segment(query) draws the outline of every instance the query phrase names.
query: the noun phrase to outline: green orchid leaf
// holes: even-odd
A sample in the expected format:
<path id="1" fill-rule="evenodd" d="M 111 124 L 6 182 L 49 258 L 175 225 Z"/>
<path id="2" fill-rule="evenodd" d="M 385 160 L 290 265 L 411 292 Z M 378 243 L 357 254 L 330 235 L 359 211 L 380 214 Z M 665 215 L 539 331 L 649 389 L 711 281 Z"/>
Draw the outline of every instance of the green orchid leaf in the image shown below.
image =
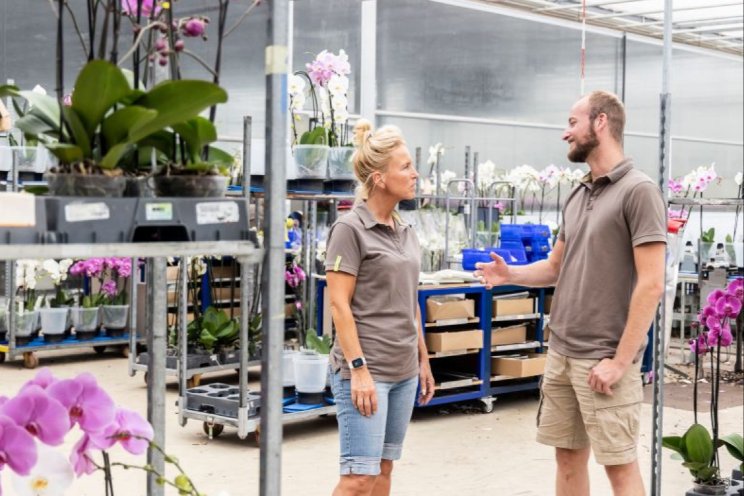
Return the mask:
<path id="1" fill-rule="evenodd" d="M 130 129 L 143 125 L 157 117 L 157 112 L 143 107 L 133 105 L 119 109 L 104 119 L 101 125 L 101 131 L 107 147 L 112 147 L 120 143 L 128 142 L 132 142 L 129 138 Z"/>
<path id="2" fill-rule="evenodd" d="M 208 329 L 204 328 L 201 332 L 199 336 L 199 342 L 203 345 L 205 349 L 211 352 L 213 350 L 214 346 L 217 341 L 217 339 Z"/>
<path id="3" fill-rule="evenodd" d="M 78 75 L 75 85 L 75 90 L 72 97 L 72 107 L 79 115 L 91 139 L 103 118 L 112 106 L 130 94 L 132 90 L 125 76 L 117 66 L 104 60 L 93 60 L 85 65 Z"/>
<path id="4" fill-rule="evenodd" d="M 99 164 L 102 169 L 114 169 L 119 163 L 122 157 L 130 150 L 133 145 L 126 143 L 119 143 L 110 148 Z"/>
<path id="5" fill-rule="evenodd" d="M 15 124 L 27 137 L 31 136 L 40 138 L 41 140 L 43 135 L 57 139 L 59 135 L 59 131 L 58 127 L 50 126 L 48 122 L 34 113 L 35 114 L 29 113 L 16 120 Z"/>
<path id="6" fill-rule="evenodd" d="M 50 143 L 45 145 L 53 155 L 55 155 L 62 164 L 69 164 L 77 162 L 84 158 L 83 152 L 80 147 L 71 144 L 61 143 Z"/>
<path id="7" fill-rule="evenodd" d="M 189 153 L 191 162 L 197 162 L 202 149 L 207 144 L 216 141 L 217 137 L 217 133 L 215 125 L 204 117 L 198 116 L 184 122 L 175 124 L 172 127 L 181 137 L 186 143 Z"/>
<path id="8" fill-rule="evenodd" d="M 694 424 L 688 429 L 683 438 L 687 455 L 686 459 L 691 462 L 696 462 L 709 464 L 712 458 L 714 449 L 713 442 L 707 429 L 703 426 L 699 424 Z"/>
<path id="9" fill-rule="evenodd" d="M 735 458 L 736 460 L 744 462 L 744 439 L 741 434 L 735 433 L 720 437 L 720 440 L 727 449 L 731 456 Z"/>
<path id="10" fill-rule="evenodd" d="M 20 92 L 19 88 L 14 85 L 0 85 L 0 98 L 13 97 L 18 97 Z"/>
<path id="11" fill-rule="evenodd" d="M 129 137 L 135 141 L 138 141 L 153 133 L 195 117 L 201 112 L 211 106 L 227 101 L 227 94 L 225 90 L 214 84 L 206 81 L 192 80 L 169 80 L 159 84 L 136 100 L 135 104 L 158 111 L 158 117 L 146 124 L 133 129 Z"/>
<path id="12" fill-rule="evenodd" d="M 685 446 L 682 441 L 682 437 L 678 436 L 664 436 L 662 439 L 662 446 L 666 448 L 671 449 L 684 457 L 686 455 Z"/>
<path id="13" fill-rule="evenodd" d="M 24 186 L 23 190 L 28 193 L 38 196 L 42 196 L 47 194 L 49 192 L 49 188 L 46 186 L 37 185 L 33 186 Z"/>
<path id="14" fill-rule="evenodd" d="M 81 119 L 75 110 L 69 107 L 62 107 L 64 118 L 68 126 L 70 134 L 72 138 L 72 142 L 78 146 L 82 151 L 84 157 L 88 158 L 92 158 L 92 154 L 91 143 Z"/>
<path id="15" fill-rule="evenodd" d="M 235 157 L 229 153 L 219 148 L 210 145 L 207 149 L 207 154 L 206 161 L 211 164 L 215 165 L 219 167 L 224 167 L 231 168 L 235 162 Z"/>
<path id="16" fill-rule="evenodd" d="M 58 128 L 60 120 L 60 106 L 56 99 L 52 97 L 31 91 L 20 91 L 19 95 L 28 101 L 31 106 L 29 112 L 33 109 L 36 109 L 37 116 L 46 122 L 50 126 L 55 129 Z"/>

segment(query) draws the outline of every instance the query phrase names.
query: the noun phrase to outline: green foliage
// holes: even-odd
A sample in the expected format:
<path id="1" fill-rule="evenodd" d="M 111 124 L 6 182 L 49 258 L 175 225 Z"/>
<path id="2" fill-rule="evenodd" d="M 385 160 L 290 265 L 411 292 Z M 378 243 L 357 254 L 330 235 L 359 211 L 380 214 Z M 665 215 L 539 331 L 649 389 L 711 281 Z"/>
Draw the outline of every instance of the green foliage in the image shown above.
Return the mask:
<path id="1" fill-rule="evenodd" d="M 318 126 L 302 134 L 299 144 L 306 145 L 328 145 L 328 133 L 327 129 L 322 126 Z"/>
<path id="2" fill-rule="evenodd" d="M 705 230 L 701 236 L 701 241 L 705 243 L 713 243 L 715 240 L 715 228 L 712 227 L 706 231 Z"/>
<path id="3" fill-rule="evenodd" d="M 216 140 L 217 134 L 213 124 L 206 119 L 199 117 L 199 113 L 214 105 L 228 101 L 225 90 L 210 82 L 194 80 L 170 80 L 162 82 L 146 92 L 132 89 L 127 75 L 115 65 L 102 60 L 93 60 L 84 66 L 77 78 L 71 107 L 61 107 L 54 98 L 29 91 L 21 91 L 13 86 L 0 86 L 0 96 L 9 96 L 27 101 L 27 109 L 16 122 L 17 127 L 23 131 L 27 139 L 38 139 L 58 158 L 61 164 L 72 164 L 84 161 L 96 163 L 103 169 L 123 168 L 136 170 L 139 165 L 135 150 L 154 146 L 150 138 L 171 128 L 182 134 L 191 162 L 208 162 L 210 168 L 223 165 L 225 161 L 223 154 L 214 153 L 214 162 L 209 163 L 211 153 L 203 160 L 199 158 L 201 149 L 209 143 Z M 185 160 L 174 145 L 175 139 L 165 142 L 161 133 L 155 141 L 163 162 L 179 163 Z M 60 107 L 64 119 L 60 129 Z M 169 131 L 168 137 L 173 137 L 173 133 Z"/>
<path id="4" fill-rule="evenodd" d="M 662 438 L 662 446 L 674 451 L 681 456 L 684 465 L 690 472 L 698 483 L 704 484 L 716 481 L 719 477 L 719 469 L 714 462 L 714 457 L 715 447 L 712 439 L 707 429 L 703 426 L 699 424 L 693 424 L 682 437 L 676 436 L 666 436 Z"/>
<path id="5" fill-rule="evenodd" d="M 732 457 L 733 457 L 741 463 L 738 469 L 744 473 L 744 439 L 741 434 L 735 433 L 720 438 L 720 440 Z"/>
<path id="6" fill-rule="evenodd" d="M 323 335 L 321 338 L 314 329 L 311 328 L 306 330 L 306 348 L 317 352 L 317 353 L 326 355 L 329 354 L 332 344 L 331 337 L 328 335 Z"/>
<path id="7" fill-rule="evenodd" d="M 51 308 L 59 308 L 72 305 L 75 299 L 60 287 L 58 287 L 55 295 L 51 298 L 47 296 L 47 301 Z"/>
<path id="8" fill-rule="evenodd" d="M 236 318 L 231 319 L 225 312 L 214 307 L 210 306 L 201 316 L 188 324 L 187 329 L 188 341 L 191 343 L 197 343 L 204 347 L 204 349 L 211 353 L 217 347 L 233 345 L 239 336 L 239 324 Z"/>
<path id="9" fill-rule="evenodd" d="M 105 295 L 101 294 L 90 294 L 84 296 L 81 301 L 81 306 L 84 308 L 97 308 L 105 303 Z"/>

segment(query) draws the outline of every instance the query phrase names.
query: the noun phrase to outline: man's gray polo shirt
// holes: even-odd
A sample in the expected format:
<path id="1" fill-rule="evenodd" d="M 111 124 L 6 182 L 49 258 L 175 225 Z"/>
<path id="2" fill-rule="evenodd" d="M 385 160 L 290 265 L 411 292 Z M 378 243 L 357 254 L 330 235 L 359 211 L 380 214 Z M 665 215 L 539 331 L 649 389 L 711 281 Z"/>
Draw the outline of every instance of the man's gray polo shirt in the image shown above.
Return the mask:
<path id="1" fill-rule="evenodd" d="M 338 219 L 329 232 L 327 244 L 325 268 L 327 272 L 340 271 L 356 276 L 356 284 L 351 303 L 351 309 L 357 328 L 360 344 L 374 380 L 396 382 L 416 376 L 418 372 L 418 334 L 415 317 L 420 266 L 420 247 L 415 231 L 394 212 L 395 228 L 378 222 L 363 202 L 355 206 L 351 212 Z M 341 369 L 342 378 L 349 379 L 350 372 L 337 339 L 330 355 L 332 369 Z"/>
<path id="2" fill-rule="evenodd" d="M 636 277 L 633 248 L 645 243 L 666 241 L 666 209 L 658 186 L 645 174 L 633 168 L 632 159 L 625 159 L 607 174 L 593 181 L 589 173 L 572 192 L 564 207 L 559 239 L 565 242 L 560 274 L 556 286 L 550 318 L 551 337 L 550 347 L 562 355 L 576 358 L 597 359 L 613 357 L 625 327 Z"/>

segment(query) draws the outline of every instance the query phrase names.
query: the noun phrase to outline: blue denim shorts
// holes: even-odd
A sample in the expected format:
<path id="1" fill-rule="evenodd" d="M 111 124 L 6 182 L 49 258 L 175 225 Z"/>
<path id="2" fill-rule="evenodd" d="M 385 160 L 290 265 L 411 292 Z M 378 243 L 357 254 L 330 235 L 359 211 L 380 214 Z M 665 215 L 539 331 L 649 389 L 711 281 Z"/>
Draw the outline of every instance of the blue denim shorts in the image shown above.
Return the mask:
<path id="1" fill-rule="evenodd" d="M 381 459 L 396 460 L 401 458 L 403 442 L 413 409 L 418 382 L 417 376 L 398 382 L 375 382 L 378 404 L 378 411 L 369 417 L 362 416 L 351 402 L 350 381 L 341 378 L 340 372 L 330 372 L 332 390 L 336 401 L 340 443 L 340 474 L 379 475 Z"/>

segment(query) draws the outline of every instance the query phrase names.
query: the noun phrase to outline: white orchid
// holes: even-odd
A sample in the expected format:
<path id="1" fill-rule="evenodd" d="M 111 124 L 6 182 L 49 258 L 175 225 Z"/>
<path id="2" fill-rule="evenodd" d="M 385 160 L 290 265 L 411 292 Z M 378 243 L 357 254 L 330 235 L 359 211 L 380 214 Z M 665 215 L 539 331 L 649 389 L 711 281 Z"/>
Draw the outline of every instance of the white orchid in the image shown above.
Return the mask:
<path id="1" fill-rule="evenodd" d="M 477 180 L 478 184 L 476 185 L 477 189 L 481 191 L 481 194 L 486 195 L 486 190 L 489 186 L 499 179 L 496 165 L 492 161 L 488 160 L 477 165 L 478 176 Z"/>
<path id="2" fill-rule="evenodd" d="M 454 171 L 446 170 L 442 172 L 441 171 L 439 181 L 440 189 L 442 192 L 446 190 L 450 181 L 458 177 Z"/>
<path id="3" fill-rule="evenodd" d="M 288 91 L 291 96 L 304 95 L 306 84 L 304 78 L 298 75 L 289 75 L 288 82 Z"/>
<path id="4" fill-rule="evenodd" d="M 31 471 L 26 477 L 15 474 L 11 469 L 10 476 L 12 485 L 17 496 L 63 496 L 74 480 L 74 474 L 72 466 L 64 454 L 37 442 L 38 456 L 38 461 Z"/>
<path id="5" fill-rule="evenodd" d="M 301 111 L 304 107 L 306 100 L 304 93 L 300 93 L 291 97 L 291 101 L 290 105 L 292 110 L 296 112 Z"/>
<path id="6" fill-rule="evenodd" d="M 348 92 L 349 84 L 349 80 L 346 76 L 342 76 L 335 74 L 329 80 L 327 85 L 327 89 L 334 99 L 339 96 L 345 96 Z"/>
<path id="7" fill-rule="evenodd" d="M 542 171 L 539 174 L 538 180 L 550 189 L 555 188 L 560 181 L 560 170 L 555 165 L 551 164 Z"/>
<path id="8" fill-rule="evenodd" d="M 335 113 L 341 111 L 346 112 L 348 101 L 345 95 L 337 95 L 339 96 L 334 95 L 331 100 L 331 104 Z"/>
<path id="9" fill-rule="evenodd" d="M 343 110 L 339 110 L 334 112 L 334 122 L 338 124 L 344 124 L 348 120 L 350 115 L 349 114 L 344 108 Z"/>
<path id="10" fill-rule="evenodd" d="M 444 147 L 442 143 L 437 143 L 434 145 L 429 147 L 429 156 L 427 160 L 427 164 L 431 166 L 435 165 L 437 161 L 437 157 L 443 155 L 445 151 Z"/>
<path id="11" fill-rule="evenodd" d="M 16 287 L 31 290 L 35 290 L 38 274 L 37 274 L 40 264 L 39 260 L 29 259 L 20 259 L 16 261 Z"/>
<path id="12" fill-rule="evenodd" d="M 47 95 L 47 91 L 40 85 L 38 84 L 34 86 L 34 87 L 31 91 L 34 93 L 42 95 Z"/>
<path id="13" fill-rule="evenodd" d="M 428 178 L 423 177 L 418 180 L 420 181 L 419 188 L 421 195 L 430 195 L 434 194 L 434 185 L 432 181 Z"/>
<path id="14" fill-rule="evenodd" d="M 737 186 L 741 186 L 743 184 L 744 180 L 744 176 L 742 172 L 738 172 L 734 177 L 734 182 L 735 182 Z"/>

